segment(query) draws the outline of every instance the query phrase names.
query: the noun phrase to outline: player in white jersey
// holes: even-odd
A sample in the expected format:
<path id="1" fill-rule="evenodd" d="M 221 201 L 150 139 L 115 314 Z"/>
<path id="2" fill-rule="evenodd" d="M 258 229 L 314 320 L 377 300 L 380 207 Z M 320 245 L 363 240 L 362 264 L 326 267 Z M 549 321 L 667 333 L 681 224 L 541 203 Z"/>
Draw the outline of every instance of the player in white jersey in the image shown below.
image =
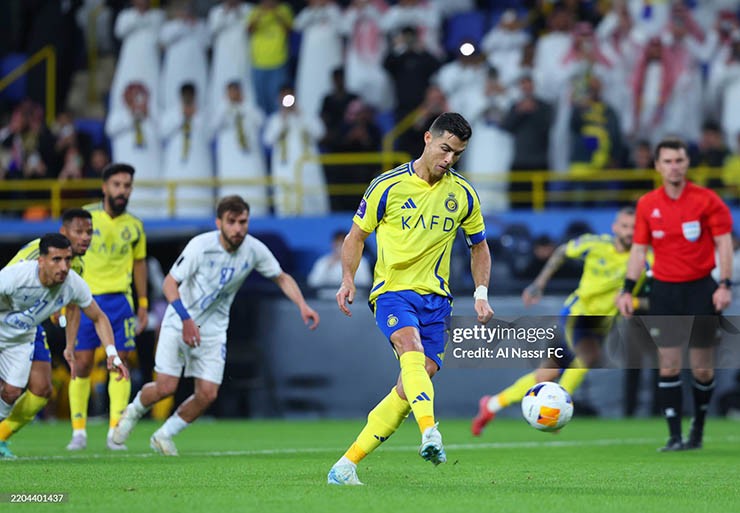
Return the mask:
<path id="1" fill-rule="evenodd" d="M 277 260 L 263 243 L 248 234 L 249 206 L 240 196 L 226 196 L 218 203 L 216 225 L 218 230 L 198 235 L 191 240 L 178 258 L 164 281 L 163 290 L 169 304 L 162 323 L 155 358 L 156 380 L 145 385 L 124 412 L 113 434 L 115 443 L 125 443 L 138 420 L 157 402 L 175 393 L 183 368 L 185 377 L 195 377 L 195 392 L 179 406 L 177 410 L 150 438 L 150 446 L 157 452 L 167 456 L 177 455 L 177 450 L 172 438 L 205 412 L 216 398 L 223 377 L 226 353 L 226 339 L 230 308 L 236 293 L 247 276 L 254 270 L 276 283 L 285 295 L 298 306 L 302 320 L 313 330 L 319 324 L 319 316 L 306 302 L 299 287 L 293 278 L 282 270 Z"/>
<path id="2" fill-rule="evenodd" d="M 97 332 L 106 347 L 109 368 L 118 367 L 122 375 L 128 379 L 128 372 L 118 356 L 113 343 L 113 333 L 108 319 L 95 302 L 88 286 L 78 274 L 70 268 L 72 257 L 71 243 L 63 234 L 51 233 L 40 238 L 38 260 L 22 262 L 0 270 L 0 419 L 6 418 L 12 405 L 21 394 L 27 383 L 31 367 L 37 326 L 69 303 L 78 305 L 93 322 Z M 0 458 L 12 457 L 11 453 L 7 453 L 0 448 Z"/>

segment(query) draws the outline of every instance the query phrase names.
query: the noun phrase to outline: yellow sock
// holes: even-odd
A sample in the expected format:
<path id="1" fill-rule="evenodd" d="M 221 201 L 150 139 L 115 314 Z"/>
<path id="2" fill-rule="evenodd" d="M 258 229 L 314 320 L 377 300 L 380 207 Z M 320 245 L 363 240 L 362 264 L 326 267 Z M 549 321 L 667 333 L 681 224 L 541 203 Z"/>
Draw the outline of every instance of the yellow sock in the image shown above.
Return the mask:
<path id="1" fill-rule="evenodd" d="M 400 356 L 401 375 L 404 391 L 422 433 L 428 428 L 434 425 L 434 410 L 433 406 L 434 392 L 433 386 L 430 378 L 425 369 L 425 356 L 422 352 L 414 351 L 409 351 Z"/>
<path id="2" fill-rule="evenodd" d="M 368 415 L 368 420 L 366 425 L 360 433 L 355 441 L 344 456 L 356 464 L 373 451 L 393 434 L 407 417 L 411 409 L 410 404 L 399 396 L 394 385 L 390 393 L 375 406 Z"/>
<path id="3" fill-rule="evenodd" d="M 69 388 L 70 418 L 71 416 L 72 426 L 74 430 L 84 430 L 86 427 L 88 404 L 90 393 L 90 378 L 77 377 L 70 381 Z"/>
<path id="4" fill-rule="evenodd" d="M 47 404 L 48 399 L 33 394 L 30 390 L 26 390 L 17 400 L 14 404 L 7 418 L 0 422 L 0 441 L 7 441 L 11 436 L 33 420 L 38 412 Z"/>
<path id="5" fill-rule="evenodd" d="M 521 377 L 511 385 L 498 394 L 498 402 L 502 409 L 514 403 L 520 402 L 521 400 L 529 389 L 536 384 L 535 372 L 532 372 Z"/>
<path id="6" fill-rule="evenodd" d="M 116 426 L 125 409 L 129 402 L 131 390 L 131 383 L 129 379 L 122 379 L 118 381 L 119 374 L 116 372 L 110 372 L 108 385 L 109 401 L 109 426 L 112 428 Z"/>
<path id="7" fill-rule="evenodd" d="M 571 366 L 564 371 L 558 383 L 571 395 L 580 386 L 589 370 L 590 369 L 585 368 L 580 361 L 576 359 L 571 365 Z"/>

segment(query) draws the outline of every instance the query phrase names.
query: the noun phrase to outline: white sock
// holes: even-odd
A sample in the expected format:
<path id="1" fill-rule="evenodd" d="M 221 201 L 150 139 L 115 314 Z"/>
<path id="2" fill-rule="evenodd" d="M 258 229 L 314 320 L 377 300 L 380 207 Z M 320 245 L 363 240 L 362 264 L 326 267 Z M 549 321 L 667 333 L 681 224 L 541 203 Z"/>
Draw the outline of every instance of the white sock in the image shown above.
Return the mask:
<path id="1" fill-rule="evenodd" d="M 0 398 L 0 419 L 5 419 L 8 415 L 12 408 L 12 404 L 7 404 L 4 400 Z"/>
<path id="2" fill-rule="evenodd" d="M 171 438 L 179 433 L 189 425 L 189 423 L 185 421 L 175 413 L 169 417 L 162 427 L 156 432 L 167 438 Z"/>
<path id="3" fill-rule="evenodd" d="M 487 408 L 489 412 L 494 413 L 496 413 L 502 409 L 498 399 L 498 394 L 493 396 L 489 399 L 489 400 L 487 404 Z"/>
<path id="4" fill-rule="evenodd" d="M 110 426 L 107 434 L 107 438 L 111 438 L 115 429 L 116 428 L 111 427 Z"/>
<path id="5" fill-rule="evenodd" d="M 141 391 L 139 391 L 132 402 L 130 404 L 131 410 L 134 415 L 138 418 L 142 417 L 145 414 L 151 409 L 151 407 L 147 407 L 142 404 L 141 399 Z"/>
<path id="6" fill-rule="evenodd" d="M 335 466 L 340 465 L 350 465 L 354 467 L 356 467 L 356 463 L 355 463 L 350 460 L 345 456 L 342 456 L 335 464 Z"/>
<path id="7" fill-rule="evenodd" d="M 80 435 L 86 438 L 87 436 L 86 429 L 74 429 L 73 432 L 73 437 L 79 435 Z"/>

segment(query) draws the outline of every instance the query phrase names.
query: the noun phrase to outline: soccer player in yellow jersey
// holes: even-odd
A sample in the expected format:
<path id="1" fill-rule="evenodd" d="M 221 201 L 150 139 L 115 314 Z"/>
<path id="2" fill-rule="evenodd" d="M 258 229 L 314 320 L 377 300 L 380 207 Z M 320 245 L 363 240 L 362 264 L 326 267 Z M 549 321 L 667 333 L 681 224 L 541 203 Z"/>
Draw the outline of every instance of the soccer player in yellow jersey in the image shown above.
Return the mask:
<path id="1" fill-rule="evenodd" d="M 526 307 L 538 302 L 548 282 L 567 258 L 583 260 L 583 272 L 577 288 L 566 300 L 561 313 L 568 347 L 564 348 L 564 358 L 544 362 L 537 370 L 518 379 L 514 384 L 493 396 L 483 396 L 479 402 L 479 410 L 471 425 L 472 435 L 479 436 L 486 424 L 492 420 L 498 411 L 521 400 L 526 392 L 538 382 L 556 380 L 560 375 L 560 384 L 571 394 L 582 382 L 590 366 L 598 359 L 602 342 L 611 327 L 612 321 L 617 312 L 615 300 L 623 285 L 635 224 L 635 210 L 631 207 L 625 207 L 619 210 L 612 225 L 613 235 L 584 235 L 558 247 L 537 277 L 521 294 Z"/>
<path id="2" fill-rule="evenodd" d="M 369 185 L 361 201 L 342 249 L 342 283 L 336 295 L 338 306 L 343 313 L 351 317 L 349 306 L 355 299 L 354 276 L 361 258 L 365 240 L 371 232 L 376 231 L 377 255 L 373 285 L 369 299 L 378 326 L 390 342 L 400 362 L 400 376 L 388 395 L 368 414 L 368 423 L 345 454 L 337 461 L 328 474 L 328 484 L 360 485 L 356 470 L 358 462 L 374 450 L 394 432 L 412 410 L 422 435 L 419 453 L 422 458 L 436 465 L 447 461 L 434 414 L 434 389 L 430 378 L 441 368 L 452 301 L 449 285 L 450 256 L 457 229 L 462 227 L 471 249 L 471 268 L 475 286 L 475 309 L 479 322 L 488 322 L 494 314 L 487 297 L 491 263 L 478 196 L 472 186 L 451 168 L 465 149 L 472 132 L 469 123 L 457 113 L 445 113 L 436 118 L 424 136 L 424 149 L 420 158 L 382 174 Z"/>
<path id="3" fill-rule="evenodd" d="M 89 285 L 96 301 L 109 318 L 115 335 L 115 347 L 125 363 L 130 351 L 135 349 L 134 337 L 144 329 L 148 320 L 146 249 L 146 238 L 141 220 L 125 211 L 133 186 L 134 168 L 128 164 L 112 163 L 104 169 L 102 175 L 103 202 L 85 207 L 91 212 L 94 228 L 91 244 L 85 257 L 85 280 Z M 70 410 L 73 432 L 72 440 L 67 446 L 67 450 L 80 450 L 87 447 L 86 425 L 88 404 L 90 392 L 90 374 L 92 370 L 95 350 L 101 343 L 90 320 L 83 315 L 81 319 L 77 344 L 75 350 L 76 377 L 71 380 L 69 387 Z M 114 373 L 109 373 L 109 429 L 106 446 L 112 450 L 126 450 L 125 446 L 112 442 L 112 432 L 129 400 L 131 384 L 129 379 L 119 379 Z M 132 276 L 138 299 L 138 311 L 134 316 L 131 289 Z"/>
<path id="4" fill-rule="evenodd" d="M 51 367 L 51 356 L 44 328 L 40 324 L 36 331 L 31 369 L 26 390 L 16 401 L 7 417 L 0 424 L 0 458 L 9 456 L 10 452 L 5 443 L 12 435 L 34 419 L 37 413 L 46 405 L 52 394 Z M 91 214 L 82 208 L 66 210 L 62 216 L 62 225 L 59 231 L 69 239 L 73 256 L 70 267 L 79 275 L 83 277 L 84 269 L 83 256 L 89 247 L 92 235 L 92 221 Z M 67 345 L 64 354 L 70 365 L 72 375 L 74 375 L 74 343 L 79 325 L 79 308 L 74 303 L 67 304 L 64 320 L 59 322 L 65 326 Z M 13 265 L 20 262 L 38 260 L 40 238 L 32 241 L 23 246 L 7 265 Z"/>

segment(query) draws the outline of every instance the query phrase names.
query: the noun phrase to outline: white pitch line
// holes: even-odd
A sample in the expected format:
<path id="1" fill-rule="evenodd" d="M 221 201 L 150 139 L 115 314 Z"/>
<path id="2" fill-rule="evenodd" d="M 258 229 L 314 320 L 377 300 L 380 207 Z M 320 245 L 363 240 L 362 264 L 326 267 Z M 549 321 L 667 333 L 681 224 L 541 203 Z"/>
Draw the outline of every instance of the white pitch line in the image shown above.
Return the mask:
<path id="1" fill-rule="evenodd" d="M 627 446 L 661 444 L 663 438 L 635 438 L 623 439 L 574 440 L 568 441 L 560 440 L 508 442 L 491 442 L 456 444 L 446 444 L 445 449 L 451 451 L 461 451 L 487 449 L 508 449 L 553 448 Z M 229 451 L 185 452 L 182 456 L 207 456 L 211 457 L 307 454 L 340 453 L 346 449 L 341 447 L 328 448 L 289 448 Z M 114 454 L 110 453 L 90 454 L 77 453 L 65 455 L 21 457 L 10 461 L 39 461 L 101 459 L 140 458 L 161 457 L 153 452 L 141 453 L 125 453 L 117 452 Z M 383 452 L 413 452 L 418 450 L 418 445 L 391 446 L 382 447 Z M 740 441 L 740 437 L 736 436 L 719 437 L 705 437 L 705 441 L 732 442 Z"/>

